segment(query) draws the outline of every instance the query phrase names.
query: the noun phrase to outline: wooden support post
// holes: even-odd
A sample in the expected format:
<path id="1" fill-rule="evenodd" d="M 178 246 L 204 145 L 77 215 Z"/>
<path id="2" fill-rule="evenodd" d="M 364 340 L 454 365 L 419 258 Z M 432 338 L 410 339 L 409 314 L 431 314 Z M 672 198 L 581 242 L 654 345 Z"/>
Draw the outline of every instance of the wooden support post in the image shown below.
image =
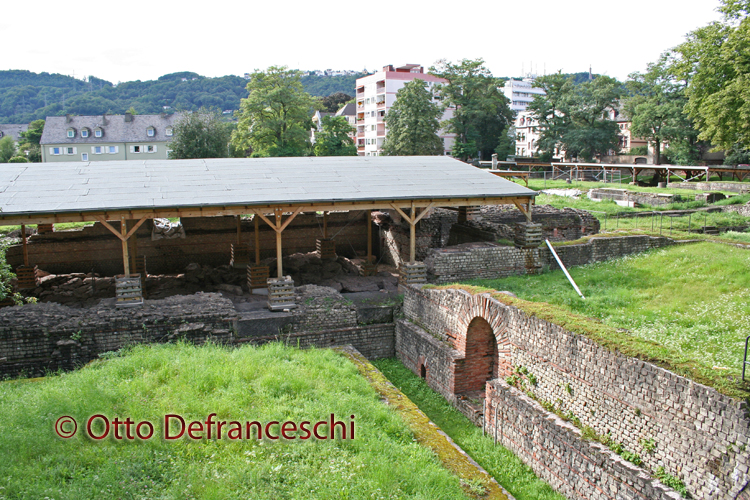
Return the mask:
<path id="1" fill-rule="evenodd" d="M 28 267 L 29 263 L 27 243 L 26 228 L 24 224 L 22 224 L 21 227 L 22 244 L 23 258 L 24 266 Z"/>
<path id="2" fill-rule="evenodd" d="M 129 236 L 127 242 L 128 246 L 129 264 L 130 269 L 134 272 L 137 267 L 136 262 L 138 254 L 137 249 L 137 238 L 136 234 L 132 230 L 135 225 L 137 221 L 131 220 L 126 220 L 127 235 Z"/>
<path id="3" fill-rule="evenodd" d="M 328 212 L 324 210 L 323 217 L 323 235 L 324 239 L 328 239 Z"/>
<path id="4" fill-rule="evenodd" d="M 368 264 L 372 262 L 372 210 L 365 211 L 367 223 L 367 262 Z"/>
<path id="5" fill-rule="evenodd" d="M 256 265 L 260 265 L 260 246 L 259 223 L 259 218 L 257 214 L 253 217 L 254 221 L 254 227 L 255 247 L 255 251 Z"/>
<path id="6" fill-rule="evenodd" d="M 276 243 L 277 265 L 277 278 L 283 278 L 282 255 L 282 240 L 280 226 L 281 228 L 282 213 L 281 209 L 275 209 L 276 235 Z"/>
<path id="7" fill-rule="evenodd" d="M 124 274 L 127 277 L 130 273 L 129 251 L 128 247 L 127 228 L 126 220 L 124 216 L 121 219 L 122 250 L 123 254 Z"/>
<path id="8" fill-rule="evenodd" d="M 237 214 L 236 218 L 237 224 L 237 244 L 240 245 L 241 243 L 241 216 Z"/>

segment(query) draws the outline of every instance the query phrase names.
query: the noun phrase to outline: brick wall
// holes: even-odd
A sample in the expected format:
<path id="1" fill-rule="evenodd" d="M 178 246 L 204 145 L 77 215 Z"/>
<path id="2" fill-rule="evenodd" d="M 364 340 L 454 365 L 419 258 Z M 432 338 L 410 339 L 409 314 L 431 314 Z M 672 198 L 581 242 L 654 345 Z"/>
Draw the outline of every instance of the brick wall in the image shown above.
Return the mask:
<path id="1" fill-rule="evenodd" d="M 486 404 L 492 408 L 500 404 L 502 418 L 513 424 L 499 426 L 505 444 L 547 480 L 554 474 L 571 488 L 560 490 L 572 498 L 661 498 L 661 493 L 654 493 L 655 483 L 640 476 L 661 466 L 670 474 L 681 479 L 696 498 L 733 500 L 750 481 L 750 418 L 746 402 L 734 400 L 712 389 L 646 362 L 609 351 L 587 338 L 503 304 L 485 295 L 472 296 L 462 290 L 436 290 L 405 287 L 404 318 L 396 327 L 396 350 L 405 365 L 419 374 L 417 361 L 431 367 L 426 382 L 455 402 L 460 370 L 467 370 L 466 333 L 474 318 L 483 318 L 491 327 L 497 341 L 498 364 L 524 368 L 536 378 L 536 386 L 527 385 L 537 400 L 552 404 L 561 412 L 571 414 L 600 435 L 606 435 L 643 459 L 644 470 L 602 453 L 570 433 L 566 426 L 556 430 L 550 427 L 556 418 L 497 383 L 488 384 Z M 566 453 L 548 455 L 540 452 L 539 443 L 566 448 Z M 601 478 L 587 465 L 591 460 L 606 472 Z M 650 453 L 641 443 L 652 439 L 657 447 Z M 599 464 L 605 458 L 611 463 Z"/>
<path id="2" fill-rule="evenodd" d="M 560 268 L 546 245 L 535 249 L 520 249 L 488 242 L 464 244 L 440 249 L 433 249 L 425 261 L 427 268 L 429 281 L 436 283 L 447 283 L 477 278 L 492 279 L 510 276 L 536 273 L 542 267 L 553 269 Z M 624 237 L 594 237 L 582 244 L 556 246 L 555 248 L 562 261 L 567 267 L 603 261 L 670 245 L 675 244 L 674 240 L 664 237 L 638 236 L 626 236 Z"/>
<path id="3" fill-rule="evenodd" d="M 231 217 L 181 218 L 186 238 L 151 240 L 151 221 L 146 221 L 136 233 L 138 254 L 146 257 L 148 273 L 152 274 L 181 273 L 189 263 L 214 266 L 230 264 L 230 245 L 237 241 L 236 217 Z M 123 272 L 121 241 L 101 224 L 97 223 L 79 230 L 63 231 L 30 236 L 28 248 L 30 263 L 52 274 L 87 273 L 93 271 L 102 275 L 112 276 Z M 329 236 L 336 235 L 337 251 L 343 256 L 354 257 L 354 252 L 361 256 L 366 254 L 367 230 L 365 216 L 360 212 L 333 212 L 328 217 Z M 322 216 L 304 213 L 297 216 L 283 232 L 282 247 L 284 255 L 301 252 L 311 252 L 316 250 L 316 239 L 322 238 Z M 259 227 L 260 235 L 261 258 L 275 257 L 275 232 L 262 220 Z M 254 260 L 254 223 L 248 219 L 241 223 L 241 241 L 249 246 Z M 7 251 L 7 261 L 15 268 L 23 263 L 21 244 L 9 247 Z M 119 223 L 113 222 L 114 228 L 119 228 Z"/>

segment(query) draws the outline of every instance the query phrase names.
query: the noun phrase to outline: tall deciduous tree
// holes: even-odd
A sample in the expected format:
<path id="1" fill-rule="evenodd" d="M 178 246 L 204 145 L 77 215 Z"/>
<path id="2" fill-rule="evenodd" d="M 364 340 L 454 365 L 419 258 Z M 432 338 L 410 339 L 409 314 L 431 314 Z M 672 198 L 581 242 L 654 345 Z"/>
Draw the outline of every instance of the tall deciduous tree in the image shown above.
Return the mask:
<path id="1" fill-rule="evenodd" d="M 493 77 L 490 71 L 484 67 L 482 59 L 472 60 L 465 59 L 456 64 L 441 59 L 429 70 L 433 74 L 448 81 L 437 86 L 437 93 L 442 98 L 444 105 L 456 107 L 452 118 L 446 121 L 447 130 L 457 134 L 454 156 L 465 158 L 480 153 L 482 158 L 487 159 L 494 153 L 504 154 L 508 148 L 507 139 L 504 138 L 513 122 L 513 115 L 508 105 L 509 101 L 499 89 L 505 84 L 501 80 Z"/>
<path id="2" fill-rule="evenodd" d="M 15 156 L 16 151 L 16 147 L 15 140 L 10 136 L 4 136 L 0 141 L 0 163 L 7 163 L 11 158 Z"/>
<path id="3" fill-rule="evenodd" d="M 170 159 L 224 158 L 228 156 L 228 145 L 231 134 L 231 130 L 226 123 L 222 122 L 217 112 L 202 109 L 194 113 L 186 113 L 175 122 L 173 129 L 174 138 L 170 143 Z"/>
<path id="4" fill-rule="evenodd" d="M 314 152 L 316 156 L 357 156 L 357 150 L 353 140 L 349 135 L 354 129 L 347 121 L 345 117 L 339 116 L 324 116 L 322 119 L 322 131 L 316 134 L 316 140 L 314 146 Z"/>
<path id="5" fill-rule="evenodd" d="M 624 100 L 624 109 L 631 122 L 630 130 L 632 135 L 652 142 L 654 146 L 654 164 L 661 165 L 661 147 L 666 141 L 673 151 L 681 150 L 690 151 L 698 136 L 691 121 L 684 113 L 687 100 L 685 96 L 685 82 L 676 79 L 668 69 L 670 54 L 666 53 L 655 63 L 649 64 L 646 73 L 634 73 L 630 75 L 631 80 L 626 83 L 631 94 Z M 697 158 L 684 158 L 687 163 L 693 163 Z"/>
<path id="6" fill-rule="evenodd" d="M 271 66 L 265 71 L 257 71 L 251 75 L 250 81 L 247 85 L 249 96 L 241 101 L 238 126 L 232 137 L 232 143 L 236 150 L 249 151 L 254 157 L 283 156 L 304 156 L 310 152 L 310 131 L 312 127 L 311 112 L 315 106 L 315 101 L 303 88 L 300 80 L 302 72 L 284 67 Z"/>
<path id="7" fill-rule="evenodd" d="M 616 149 L 619 143 L 617 123 L 606 118 L 608 110 L 616 108 L 622 93 L 621 85 L 617 80 L 604 76 L 598 76 L 594 79 L 577 85 L 572 78 L 567 78 L 558 73 L 536 79 L 535 86 L 545 89 L 546 95 L 536 96 L 528 108 L 540 123 L 540 138 L 538 142 L 540 149 L 549 157 L 557 151 L 564 150 L 568 156 L 581 158 L 589 162 L 597 155 L 606 154 L 609 150 Z"/>
<path id="8" fill-rule="evenodd" d="M 444 153 L 444 146 L 442 140 L 438 134 L 440 127 L 439 119 L 442 115 L 442 108 L 432 100 L 433 96 L 424 80 L 414 79 L 403 86 L 396 94 L 396 101 L 385 116 L 385 120 L 388 130 L 382 149 L 383 155 L 401 155 L 405 156 L 418 155 L 440 155 Z"/>
<path id="9" fill-rule="evenodd" d="M 730 149 L 736 144 L 745 149 L 750 148 L 750 129 L 747 125 L 750 121 L 750 16 L 750 3 L 746 0 L 724 0 L 720 9 L 725 15 L 723 22 L 715 22 L 689 33 L 686 41 L 674 50 L 682 57 L 674 65 L 677 75 L 688 82 L 686 93 L 688 100 L 686 110 L 700 133 L 698 137 L 721 149 Z"/>
<path id="10" fill-rule="evenodd" d="M 45 125 L 45 120 L 39 119 L 31 122 L 26 131 L 20 133 L 21 140 L 19 146 L 19 151 L 31 162 L 41 162 L 42 160 L 40 141 Z"/>

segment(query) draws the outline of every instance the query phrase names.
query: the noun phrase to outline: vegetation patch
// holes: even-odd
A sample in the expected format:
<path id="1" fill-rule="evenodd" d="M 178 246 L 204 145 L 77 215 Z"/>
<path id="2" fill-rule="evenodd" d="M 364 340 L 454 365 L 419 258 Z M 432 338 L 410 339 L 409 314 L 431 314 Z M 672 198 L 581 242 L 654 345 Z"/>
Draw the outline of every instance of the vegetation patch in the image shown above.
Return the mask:
<path id="1" fill-rule="evenodd" d="M 210 345 L 200 347 L 180 344 L 133 347 L 121 356 L 93 363 L 80 370 L 35 381 L 16 380 L 0 384 L 0 448 L 6 452 L 0 467 L 0 498 L 113 499 L 126 498 L 277 499 L 308 498 L 452 499 L 469 498 L 458 477 L 443 468 L 431 451 L 418 444 L 398 414 L 388 408 L 351 362 L 333 351 L 313 349 L 302 351 L 279 344 L 233 349 Z M 356 439 L 315 440 L 248 440 L 208 439 L 162 440 L 162 416 L 175 413 L 190 421 L 204 421 L 213 412 L 220 421 L 300 422 L 325 420 L 332 414 L 345 423 L 355 414 Z M 98 441 L 85 437 L 86 420 L 94 414 L 152 422 L 156 435 L 148 440 L 117 440 L 111 436 Z M 60 439 L 54 432 L 55 421 L 66 414 L 78 421 L 78 433 L 70 439 Z M 271 432 L 279 435 L 278 425 L 272 425 Z"/>
<path id="2" fill-rule="evenodd" d="M 553 490 L 547 483 L 536 477 L 533 471 L 511 452 L 499 444 L 496 445 L 490 435 L 483 435 L 482 431 L 451 405 L 439 394 L 432 390 L 425 381 L 411 372 L 396 358 L 376 360 L 372 362 L 392 383 L 412 401 L 438 426 L 518 500 L 564 500 L 563 496 Z"/>

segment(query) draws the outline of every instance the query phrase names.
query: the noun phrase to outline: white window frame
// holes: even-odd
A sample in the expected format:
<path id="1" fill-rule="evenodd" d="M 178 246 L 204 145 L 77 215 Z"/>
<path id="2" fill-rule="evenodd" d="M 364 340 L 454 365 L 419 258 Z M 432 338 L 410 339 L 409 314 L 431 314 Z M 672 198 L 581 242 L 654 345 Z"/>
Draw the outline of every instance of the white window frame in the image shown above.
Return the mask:
<path id="1" fill-rule="evenodd" d="M 73 129 L 68 129 L 66 134 L 68 138 L 75 138 L 75 130 Z"/>
<path id="2" fill-rule="evenodd" d="M 82 153 L 81 156 L 82 161 L 88 161 L 88 153 Z"/>
<path id="3" fill-rule="evenodd" d="M 102 137 L 103 133 L 103 130 L 101 129 L 96 129 L 94 132 L 94 136 L 98 138 Z"/>
<path id="4" fill-rule="evenodd" d="M 107 153 L 110 154 L 117 154 L 119 151 L 119 147 L 117 146 L 107 146 Z"/>
<path id="5" fill-rule="evenodd" d="M 91 149 L 92 154 L 102 154 L 103 152 L 103 146 L 92 146 Z"/>
<path id="6" fill-rule="evenodd" d="M 145 150 L 146 153 L 156 153 L 157 149 L 157 146 L 155 145 L 147 145 Z"/>
<path id="7" fill-rule="evenodd" d="M 77 152 L 77 148 L 75 147 L 66 147 L 65 150 L 64 154 L 69 155 L 75 155 Z"/>
<path id="8" fill-rule="evenodd" d="M 143 146 L 137 145 L 131 145 L 130 148 L 130 152 L 136 154 L 141 153 L 142 151 Z"/>
<path id="9" fill-rule="evenodd" d="M 165 131 L 165 135 L 167 136 L 171 136 L 173 135 L 173 131 L 172 127 L 167 127 Z"/>
<path id="10" fill-rule="evenodd" d="M 147 129 L 147 136 L 150 137 L 154 137 L 156 132 L 154 127 L 150 127 L 148 128 Z"/>
<path id="11" fill-rule="evenodd" d="M 80 133 L 82 138 L 87 138 L 89 135 L 89 133 L 88 129 L 82 129 Z"/>
<path id="12" fill-rule="evenodd" d="M 61 155 L 62 153 L 62 148 L 60 147 L 50 147 L 50 154 L 55 155 Z"/>

